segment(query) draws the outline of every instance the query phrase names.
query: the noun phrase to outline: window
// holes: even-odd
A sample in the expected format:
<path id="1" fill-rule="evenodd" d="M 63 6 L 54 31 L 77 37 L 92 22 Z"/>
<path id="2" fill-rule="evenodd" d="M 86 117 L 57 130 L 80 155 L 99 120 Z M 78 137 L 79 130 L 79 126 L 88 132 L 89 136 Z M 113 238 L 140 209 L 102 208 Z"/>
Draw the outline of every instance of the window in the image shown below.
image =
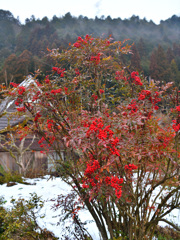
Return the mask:
<path id="1" fill-rule="evenodd" d="M 47 155 L 48 163 L 48 172 L 55 172 L 56 170 L 57 164 L 61 162 L 63 160 L 64 162 L 65 158 L 65 152 L 63 151 L 60 152 L 61 156 L 60 158 L 60 156 L 57 152 L 53 151 L 51 152 Z"/>

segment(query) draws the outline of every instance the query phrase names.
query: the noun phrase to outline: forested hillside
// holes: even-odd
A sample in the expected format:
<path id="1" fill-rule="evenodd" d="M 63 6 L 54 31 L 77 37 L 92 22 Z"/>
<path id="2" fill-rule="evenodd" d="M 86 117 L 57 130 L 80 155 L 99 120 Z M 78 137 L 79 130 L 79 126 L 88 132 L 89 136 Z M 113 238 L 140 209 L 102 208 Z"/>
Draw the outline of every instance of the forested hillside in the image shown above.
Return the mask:
<path id="1" fill-rule="evenodd" d="M 0 10 L 0 82 L 8 85 L 10 81 L 21 82 L 28 73 L 32 74 L 39 69 L 47 73 L 51 70 L 51 66 L 52 62 L 47 55 L 49 49 L 59 48 L 61 51 L 69 46 L 69 42 L 75 42 L 78 36 L 82 36 L 89 34 L 95 37 L 100 37 L 105 38 L 111 36 L 112 41 L 117 40 L 123 41 L 125 39 L 129 39 L 129 43 L 134 43 L 131 56 L 126 59 L 130 68 L 139 70 L 146 76 L 150 76 L 155 79 L 162 81 L 174 81 L 177 85 L 180 77 L 180 17 L 174 16 L 164 21 L 161 21 L 159 25 L 133 15 L 131 18 L 123 20 L 120 18 L 112 19 L 111 16 L 92 19 L 83 16 L 73 17 L 69 12 L 62 17 L 53 17 L 50 21 L 46 16 L 42 20 L 36 19 L 33 15 L 30 19 L 26 19 L 25 24 L 21 24 L 9 11 Z"/>

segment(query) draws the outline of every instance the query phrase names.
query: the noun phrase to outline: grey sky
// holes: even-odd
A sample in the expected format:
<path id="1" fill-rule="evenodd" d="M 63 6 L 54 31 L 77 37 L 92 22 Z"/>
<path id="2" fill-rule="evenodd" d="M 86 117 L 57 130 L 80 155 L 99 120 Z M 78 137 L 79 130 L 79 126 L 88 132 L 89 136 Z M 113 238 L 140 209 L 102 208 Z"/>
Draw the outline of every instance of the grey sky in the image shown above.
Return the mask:
<path id="1" fill-rule="evenodd" d="M 74 16 L 78 16 L 81 15 L 86 16 L 89 18 L 93 18 L 96 16 L 101 17 L 103 14 L 106 18 L 109 14 L 113 18 L 119 17 L 122 19 L 129 18 L 133 15 L 137 15 L 141 18 L 145 18 L 148 20 L 153 20 L 157 25 L 160 20 L 164 20 L 174 15 L 180 16 L 180 0 L 50 0 L 27 0 L 0 0 L 0 9 L 9 10 L 15 17 L 19 16 L 20 21 L 23 23 L 26 18 L 30 18 L 32 14 L 37 18 L 41 19 L 46 15 L 50 20 L 55 14 L 58 18 L 62 16 L 69 12 Z"/>

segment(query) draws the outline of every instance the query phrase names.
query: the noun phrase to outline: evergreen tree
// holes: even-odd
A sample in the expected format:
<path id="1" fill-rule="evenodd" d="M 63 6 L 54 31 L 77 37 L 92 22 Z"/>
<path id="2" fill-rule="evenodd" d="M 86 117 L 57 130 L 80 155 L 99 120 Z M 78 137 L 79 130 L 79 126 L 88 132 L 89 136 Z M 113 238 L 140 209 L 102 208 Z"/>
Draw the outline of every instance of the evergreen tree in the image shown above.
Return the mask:
<path id="1" fill-rule="evenodd" d="M 16 82 L 20 82 L 23 81 L 25 75 L 26 77 L 32 70 L 32 56 L 31 52 L 27 51 L 29 50 L 24 50 L 19 56 L 17 60 L 17 64 L 16 73 L 15 78 L 16 76 Z"/>
<path id="2" fill-rule="evenodd" d="M 132 49 L 131 62 L 130 66 L 132 70 L 136 70 L 140 71 L 142 70 L 140 61 L 140 57 L 138 49 L 137 50 L 135 43 L 132 47 Z"/>
<path id="3" fill-rule="evenodd" d="M 171 61 L 170 68 L 170 81 L 173 81 L 177 87 L 180 86 L 180 71 L 179 71 L 176 63 L 174 59 Z"/>
<path id="4" fill-rule="evenodd" d="M 168 82 L 170 77 L 170 70 L 168 62 L 165 51 L 164 50 L 160 44 L 157 49 L 154 50 L 151 56 L 150 65 L 150 73 L 152 78 L 156 80 L 158 80 L 162 83 L 164 82 Z"/>
<path id="5" fill-rule="evenodd" d="M 174 53 L 171 47 L 169 47 L 167 51 L 167 60 L 170 65 L 171 62 L 175 57 Z"/>
<path id="6" fill-rule="evenodd" d="M 7 86 L 11 81 L 14 81 L 17 67 L 17 56 L 15 54 L 11 54 L 5 61 L 4 66 L 1 73 L 2 77 L 1 81 L 2 83 L 6 83 Z"/>
<path id="7" fill-rule="evenodd" d="M 142 58 L 146 57 L 147 53 L 146 49 L 146 45 L 143 39 L 144 38 L 140 38 L 139 42 L 138 40 L 137 48 L 139 52 L 140 57 Z"/>

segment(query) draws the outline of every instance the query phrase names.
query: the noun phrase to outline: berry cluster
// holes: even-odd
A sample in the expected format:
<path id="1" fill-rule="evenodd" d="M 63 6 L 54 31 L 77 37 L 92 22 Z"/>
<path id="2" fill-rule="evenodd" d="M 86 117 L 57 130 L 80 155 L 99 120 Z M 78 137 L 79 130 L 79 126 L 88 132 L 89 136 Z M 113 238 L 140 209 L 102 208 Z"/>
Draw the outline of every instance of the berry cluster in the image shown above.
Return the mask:
<path id="1" fill-rule="evenodd" d="M 136 170 L 138 167 L 137 166 L 133 164 L 128 164 L 130 165 L 125 165 L 124 169 L 129 172 L 132 172 L 132 170 Z"/>
<path id="2" fill-rule="evenodd" d="M 62 92 L 62 89 L 60 88 L 58 89 L 53 89 L 52 88 L 51 93 L 55 95 Z"/>
<path id="3" fill-rule="evenodd" d="M 58 72 L 56 73 L 60 75 L 60 77 L 64 77 L 64 73 L 65 69 L 63 67 L 63 69 L 56 67 L 52 67 L 52 70 L 56 72 Z"/>
<path id="4" fill-rule="evenodd" d="M 92 38 L 87 34 L 85 37 L 85 39 L 83 39 L 80 37 L 78 37 L 78 40 L 72 45 L 77 48 L 82 48 L 83 46 L 88 44 L 89 41 L 91 43 L 93 39 L 94 38 Z"/>
<path id="5" fill-rule="evenodd" d="M 134 71 L 131 73 L 131 78 L 132 78 L 135 85 L 139 85 L 142 86 L 143 84 L 141 81 L 140 77 L 139 76 L 138 77 L 139 73 Z"/>
<path id="6" fill-rule="evenodd" d="M 99 53 L 95 56 L 91 56 L 90 61 L 94 62 L 97 66 L 100 62 L 100 59 L 101 53 Z"/>

